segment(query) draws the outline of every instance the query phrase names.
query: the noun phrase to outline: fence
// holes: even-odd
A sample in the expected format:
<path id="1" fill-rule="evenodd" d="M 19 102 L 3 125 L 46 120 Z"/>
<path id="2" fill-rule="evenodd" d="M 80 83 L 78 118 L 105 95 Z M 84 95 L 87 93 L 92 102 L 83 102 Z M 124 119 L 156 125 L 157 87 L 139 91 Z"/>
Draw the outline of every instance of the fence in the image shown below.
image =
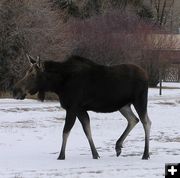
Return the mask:
<path id="1" fill-rule="evenodd" d="M 168 82 L 180 82 L 180 64 L 171 64 L 167 69 L 166 67 L 164 74 L 163 81 Z"/>

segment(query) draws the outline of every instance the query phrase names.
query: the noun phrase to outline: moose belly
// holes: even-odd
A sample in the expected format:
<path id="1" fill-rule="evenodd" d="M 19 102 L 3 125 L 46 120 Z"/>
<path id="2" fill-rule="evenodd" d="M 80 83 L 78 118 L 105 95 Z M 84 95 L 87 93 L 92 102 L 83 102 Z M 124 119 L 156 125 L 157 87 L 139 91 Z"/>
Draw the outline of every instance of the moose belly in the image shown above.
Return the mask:
<path id="1" fill-rule="evenodd" d="M 133 89 L 131 88 L 119 87 L 111 85 L 111 88 L 110 86 L 102 88 L 101 89 L 97 87 L 93 89 L 94 88 L 85 91 L 84 94 L 81 104 L 85 110 L 91 110 L 97 112 L 113 112 L 118 110 L 122 107 L 128 104 L 133 102 L 134 95 L 133 94 Z"/>
<path id="2" fill-rule="evenodd" d="M 132 103 L 132 100 L 129 98 L 113 98 L 115 99 L 107 97 L 102 98 L 98 97 L 92 97 L 92 98 L 83 102 L 82 106 L 85 110 L 89 111 L 102 112 L 104 113 L 117 111 L 118 110 L 122 107 L 130 103 Z"/>

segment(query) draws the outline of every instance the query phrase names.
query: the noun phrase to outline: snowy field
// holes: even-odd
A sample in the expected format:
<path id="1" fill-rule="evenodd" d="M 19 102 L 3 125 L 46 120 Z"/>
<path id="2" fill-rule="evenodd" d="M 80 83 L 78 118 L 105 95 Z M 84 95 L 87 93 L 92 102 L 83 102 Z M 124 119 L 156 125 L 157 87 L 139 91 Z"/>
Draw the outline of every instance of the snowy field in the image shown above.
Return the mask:
<path id="1" fill-rule="evenodd" d="M 120 156 L 116 158 L 114 146 L 117 139 L 125 129 L 126 125 L 126 121 L 119 112 L 108 114 L 99 114 L 90 112 L 92 130 L 94 141 L 101 158 L 98 160 L 93 160 L 91 154 L 89 146 L 80 124 L 78 120 L 73 128 L 68 141 L 65 161 L 56 160 L 59 153 L 62 139 L 61 138 L 64 123 L 65 111 L 61 109 L 58 102 L 46 102 L 42 103 L 34 100 L 29 100 L 19 101 L 11 99 L 0 99 L 0 178 L 54 178 L 58 177 L 69 178 L 91 178 L 96 177 L 107 178 L 111 178 L 115 177 L 120 178 L 159 178 L 164 177 L 164 171 L 165 163 L 169 163 L 180 162 L 180 88 L 180 84 L 176 84 L 174 89 L 165 89 L 162 96 L 158 95 L 158 89 L 149 89 L 149 102 L 148 106 L 149 114 L 152 124 L 150 148 L 151 157 L 150 160 L 141 160 L 144 147 L 144 133 L 141 122 L 137 125 L 124 142 L 124 147 Z"/>

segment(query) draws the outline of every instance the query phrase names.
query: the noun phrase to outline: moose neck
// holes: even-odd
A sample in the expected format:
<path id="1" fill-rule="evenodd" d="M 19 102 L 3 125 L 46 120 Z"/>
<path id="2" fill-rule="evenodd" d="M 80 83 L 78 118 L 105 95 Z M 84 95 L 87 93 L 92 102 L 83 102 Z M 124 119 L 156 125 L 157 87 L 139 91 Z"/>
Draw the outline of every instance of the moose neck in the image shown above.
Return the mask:
<path id="1" fill-rule="evenodd" d="M 58 62 L 50 61 L 44 61 L 42 65 L 43 67 L 43 71 L 40 78 L 40 91 L 48 92 L 48 91 L 57 93 L 58 94 L 57 92 L 59 92 L 61 91 L 62 83 L 62 63 Z"/>
<path id="2" fill-rule="evenodd" d="M 62 82 L 62 77 L 60 73 L 44 72 L 43 71 L 40 87 L 41 85 L 40 90 L 40 91 L 49 92 L 47 91 L 52 92 L 54 92 L 58 94 L 59 90 L 60 92 L 62 88 L 61 89 L 62 85 L 61 86 Z"/>

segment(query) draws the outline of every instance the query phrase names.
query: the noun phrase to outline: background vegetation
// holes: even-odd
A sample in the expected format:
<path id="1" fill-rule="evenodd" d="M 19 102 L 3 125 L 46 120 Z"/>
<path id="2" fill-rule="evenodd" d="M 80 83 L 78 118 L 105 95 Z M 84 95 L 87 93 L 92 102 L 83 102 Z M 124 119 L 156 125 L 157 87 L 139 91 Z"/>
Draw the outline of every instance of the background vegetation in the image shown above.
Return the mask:
<path id="1" fill-rule="evenodd" d="M 64 60 L 69 56 L 73 54 L 79 55 L 90 58 L 96 62 L 106 65 L 113 65 L 123 63 L 135 63 L 144 67 L 149 74 L 150 82 L 150 86 L 156 86 L 159 79 L 159 69 L 169 64 L 168 55 L 164 56 L 161 55 L 161 50 L 168 47 L 176 46 L 176 42 L 173 38 L 161 37 L 155 35 L 160 34 L 164 34 L 173 33 L 176 19 L 173 15 L 178 12 L 173 9 L 174 1 L 162 0 L 163 1 L 145 0 L 1 0 L 0 5 L 0 91 L 11 91 L 15 82 L 24 75 L 28 67 L 27 61 L 25 55 L 27 53 L 35 56 L 40 55 L 42 60 L 56 60 L 60 61 Z"/>

